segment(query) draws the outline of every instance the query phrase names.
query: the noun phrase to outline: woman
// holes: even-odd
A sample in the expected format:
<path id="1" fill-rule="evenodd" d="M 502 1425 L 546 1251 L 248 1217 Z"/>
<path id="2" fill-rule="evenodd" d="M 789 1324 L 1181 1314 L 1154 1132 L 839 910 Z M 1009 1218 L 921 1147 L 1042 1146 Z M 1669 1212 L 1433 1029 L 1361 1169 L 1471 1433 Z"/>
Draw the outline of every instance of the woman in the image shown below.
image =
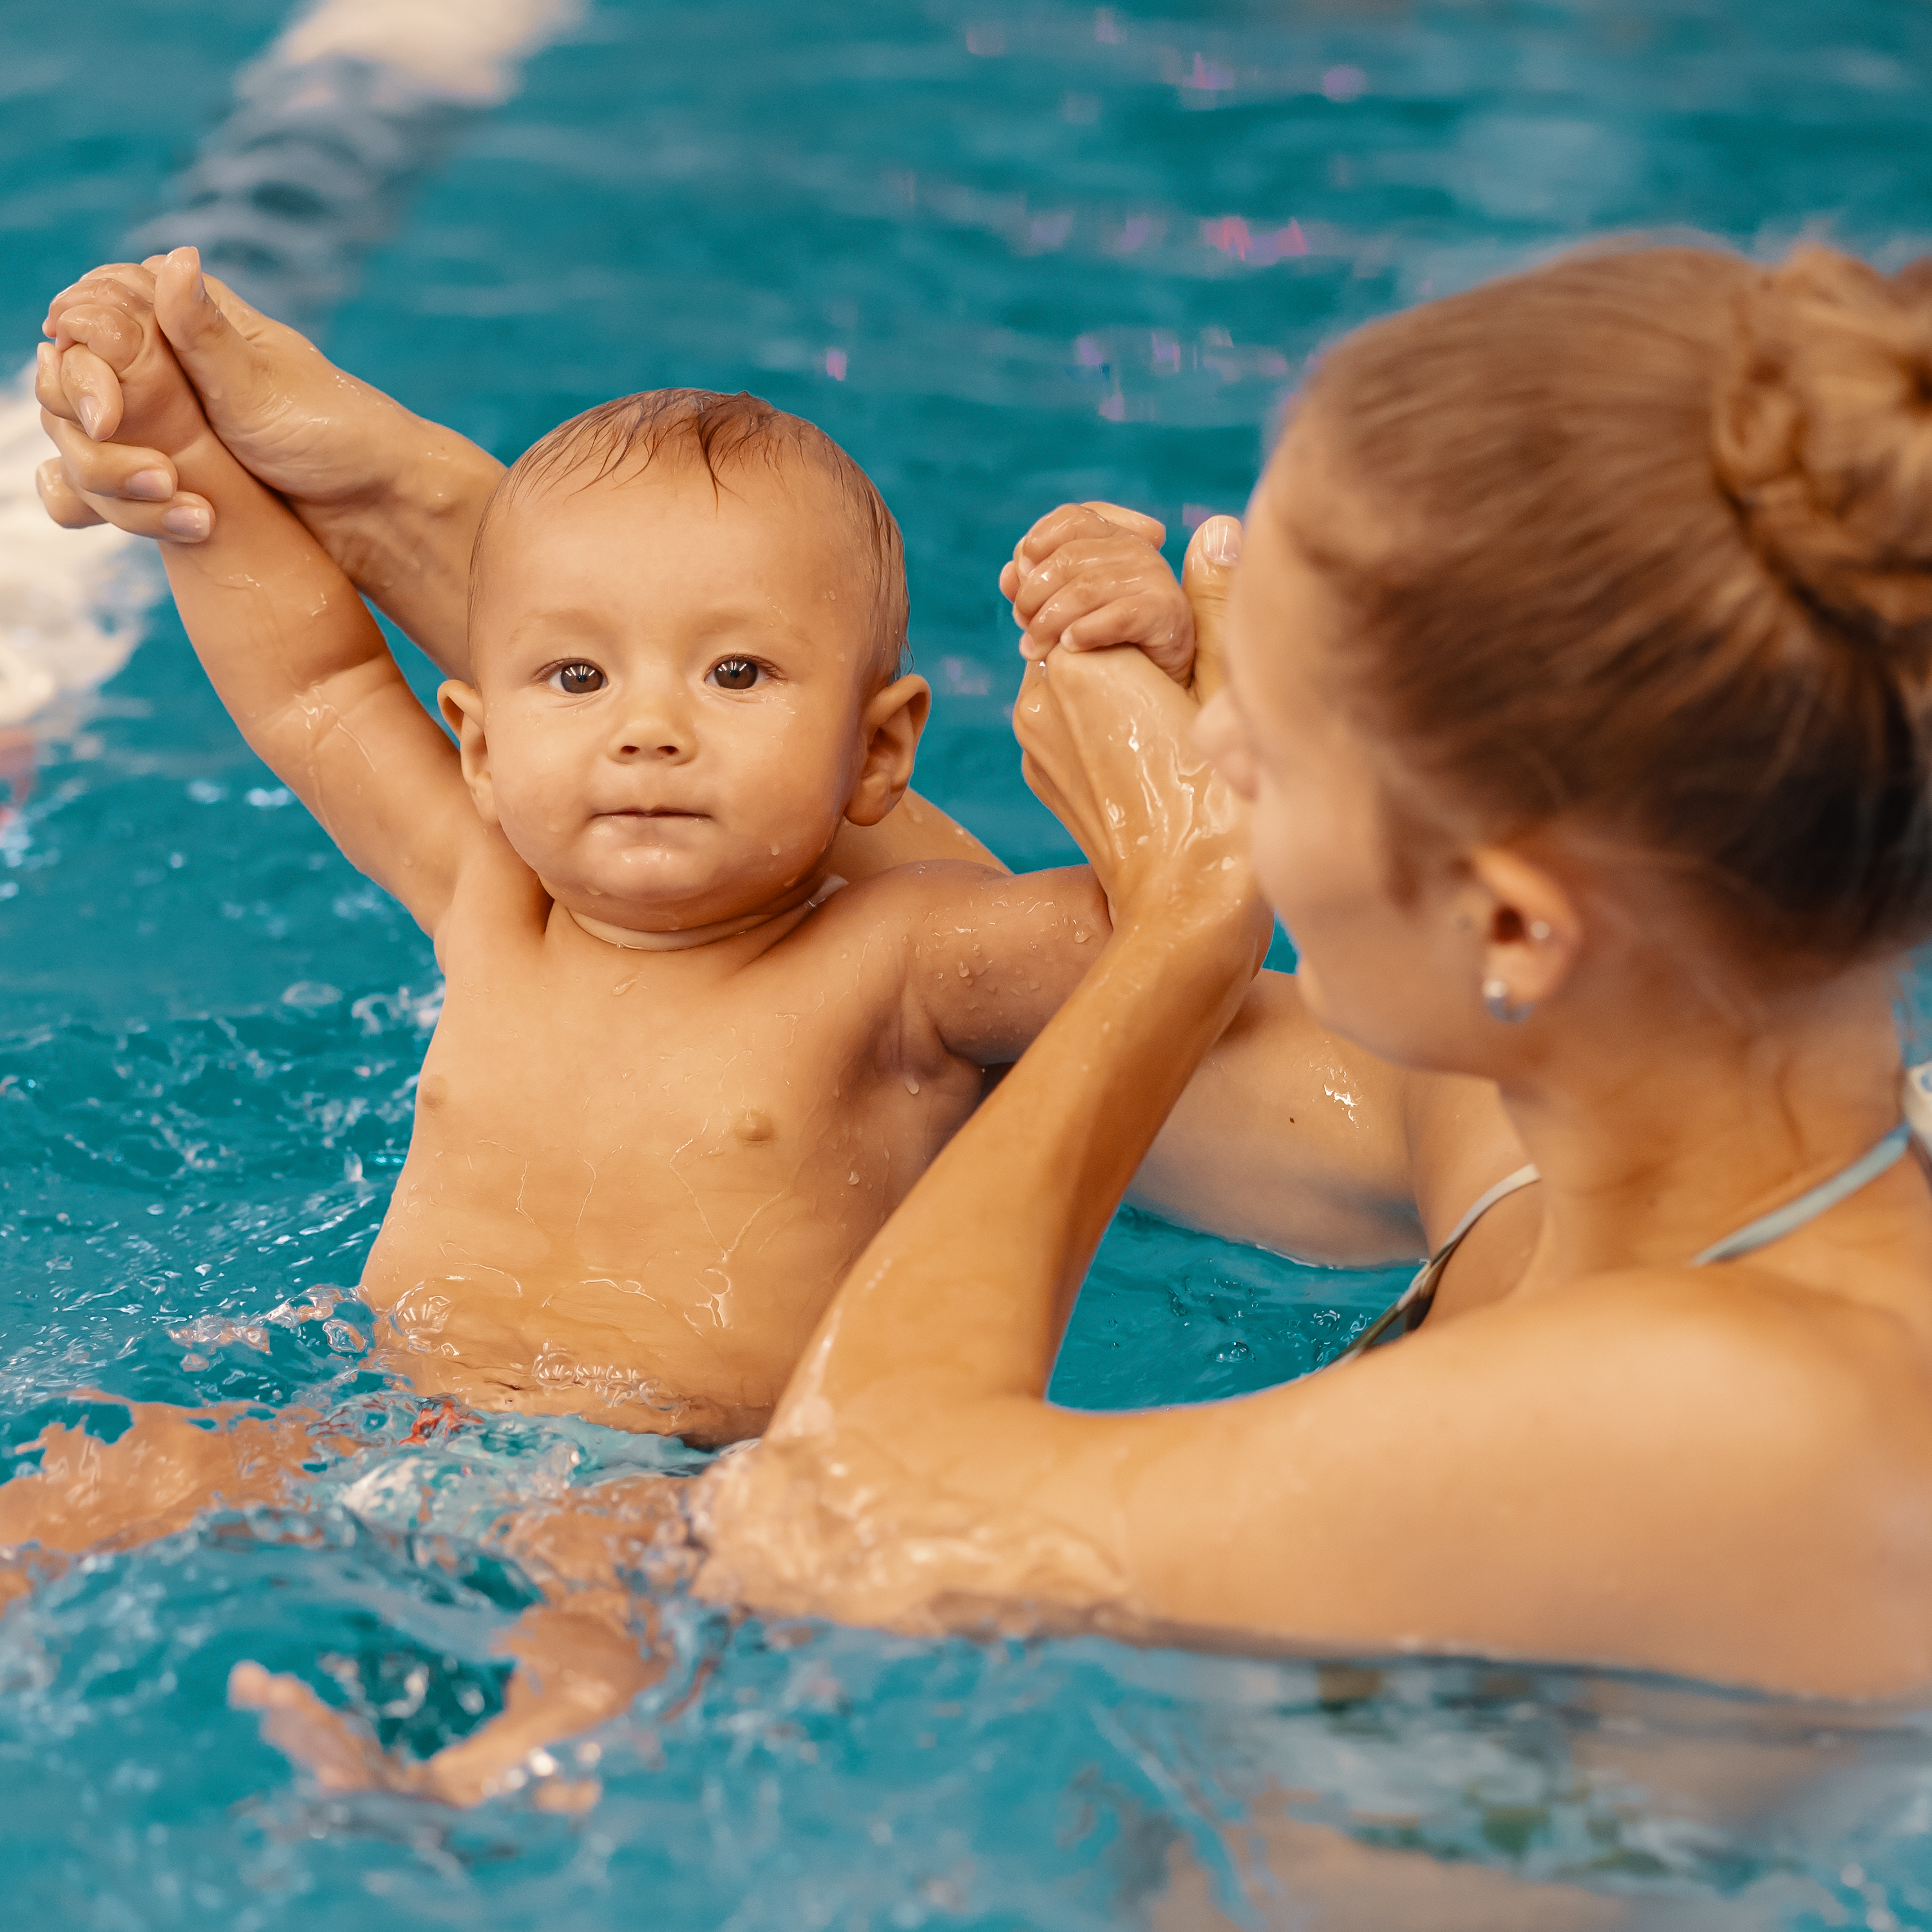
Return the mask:
<path id="1" fill-rule="evenodd" d="M 1138 1176 L 1136 1198 L 1192 1224 L 1323 1262 L 1369 1265 L 1426 1252 L 1478 1194 L 1522 1160 L 1492 1090 L 1468 1080 L 1406 1072 L 1382 1064 L 1311 1022 L 1292 979 L 1263 975 Z M 464 437 L 421 418 L 331 364 L 298 332 L 260 316 L 211 277 L 212 296 L 174 345 L 217 430 L 244 464 L 287 499 L 340 566 L 448 676 L 466 676 L 467 567 L 476 526 L 503 466 Z M 107 364 L 58 338 L 58 314 L 76 302 L 112 305 L 131 284 L 152 293 L 151 267 L 110 263 L 55 298 L 40 356 L 38 394 L 56 451 L 39 472 L 42 499 L 55 521 L 74 528 L 107 520 L 134 533 L 190 543 L 207 537 L 214 514 L 205 500 L 177 491 L 173 466 L 160 453 L 110 442 L 122 412 L 118 382 Z M 838 849 L 838 870 L 850 878 L 918 857 L 997 859 L 941 812 L 913 796 L 878 828 L 848 828 Z M 1490 1217 L 1459 1257 L 1444 1292 L 1469 1304 L 1504 1290 L 1521 1268 L 1537 1220 L 1533 1190 Z M 1219 532 L 1239 542 L 1239 526 L 1226 518 L 1196 533 L 1186 582 L 1203 629 L 1217 630 L 1234 556 L 1214 560 L 1204 541 Z"/>
<path id="2" fill-rule="evenodd" d="M 1250 802 L 1255 871 L 1298 940 L 1310 1011 L 1390 1061 L 1494 1080 L 1543 1184 L 1542 1228 L 1521 1280 L 1485 1307 L 1431 1310 L 1426 1276 L 1396 1344 L 1239 1401 L 1156 1414 L 1076 1415 L 1040 1399 L 1069 1304 L 1107 1218 L 1170 1105 L 1243 997 L 1262 934 L 1234 824 L 1202 772 L 1196 814 L 1156 851 L 1112 836 L 1142 709 L 1184 701 L 1145 664 L 1052 656 L 1031 676 L 1018 722 L 1038 782 L 1107 880 L 1117 930 L 1101 964 L 903 1205 L 846 1281 L 764 1439 L 706 1478 L 704 1588 L 766 1606 L 907 1627 L 1076 1622 L 1230 1644 L 1443 1650 L 1593 1661 L 1844 1697 L 1906 1692 L 1932 1678 L 1932 1199 L 1900 1120 L 1893 992 L 1905 952 L 1932 927 L 1932 302 L 1924 285 L 1813 248 L 1770 274 L 1715 252 L 1658 249 L 1572 260 L 1372 326 L 1327 358 L 1258 490 L 1230 616 L 1229 690 L 1203 714 L 1199 737 L 1228 788 Z"/>

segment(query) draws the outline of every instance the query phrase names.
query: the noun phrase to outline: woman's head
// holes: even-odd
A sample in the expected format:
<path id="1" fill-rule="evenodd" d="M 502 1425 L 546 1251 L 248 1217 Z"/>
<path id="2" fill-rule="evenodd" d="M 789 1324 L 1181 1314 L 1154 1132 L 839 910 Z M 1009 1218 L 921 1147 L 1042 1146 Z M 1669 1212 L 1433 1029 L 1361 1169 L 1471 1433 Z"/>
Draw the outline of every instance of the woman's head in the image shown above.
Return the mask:
<path id="1" fill-rule="evenodd" d="M 1810 248 L 1770 273 L 1716 251 L 1671 248 L 1576 257 L 1388 320 L 1349 338 L 1323 363 L 1258 493 L 1235 602 L 1232 668 L 1261 791 L 1256 848 L 1334 1018 L 1354 948 L 1423 902 L 1506 916 L 1488 960 L 1539 981 L 1535 950 L 1514 928 L 1551 924 L 1486 873 L 1562 854 L 1695 926 L 1749 970 L 1817 974 L 1893 953 L 1932 931 L 1932 278 L 1886 278 L 1842 254 Z M 1382 904 L 1356 904 L 1372 875 Z"/>

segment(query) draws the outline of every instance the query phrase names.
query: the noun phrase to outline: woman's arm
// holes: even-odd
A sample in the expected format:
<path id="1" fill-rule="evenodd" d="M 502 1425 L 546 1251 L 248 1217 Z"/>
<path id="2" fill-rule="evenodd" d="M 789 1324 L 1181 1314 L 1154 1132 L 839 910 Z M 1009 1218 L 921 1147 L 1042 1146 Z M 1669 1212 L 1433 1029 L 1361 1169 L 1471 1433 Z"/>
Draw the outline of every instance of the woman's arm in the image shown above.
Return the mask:
<path id="1" fill-rule="evenodd" d="M 1131 1198 L 1183 1223 L 1312 1260 L 1358 1267 L 1420 1256 L 1438 1245 L 1474 1199 L 1526 1158 L 1490 1084 L 1396 1069 L 1324 1028 L 1309 1015 L 1292 976 L 1264 972 L 1171 1113 L 1136 1177 Z M 1192 613 L 1196 694 L 1205 700 L 1224 682 L 1226 613 L 1244 533 L 1234 518 L 1208 518 L 1190 539 L 1180 581 Z M 1488 1216 L 1460 1250 L 1439 1301 L 1444 1307 L 1474 1306 L 1506 1290 L 1517 1277 L 1540 1211 L 1532 1192 Z M 1053 533 L 1051 518 L 1031 530 L 1020 548 L 1043 553 Z"/>
<path id="2" fill-rule="evenodd" d="M 1192 704 L 1138 652 L 1120 650 L 1077 659 L 1064 652 L 1029 670 L 1016 719 L 1084 696 L 1061 720 L 1077 752 L 1052 776 L 1029 760 L 1028 776 L 1079 838 L 1114 907 L 1114 932 L 1100 960 L 1005 1083 L 967 1124 L 854 1267 L 793 1377 L 761 1448 L 731 1460 L 710 1488 L 700 1516 L 713 1555 L 704 1587 L 768 1606 L 898 1622 L 930 1609 L 918 1538 L 902 1540 L 880 1481 L 912 1493 L 947 1486 L 942 1465 L 968 1452 L 956 1420 L 990 1401 L 1038 1404 L 1073 1296 L 1106 1225 L 1161 1120 L 1241 1000 L 1268 939 L 1232 800 L 1187 746 Z M 1048 1596 L 1105 1594 L 1106 1562 L 1077 1537 L 1036 1553 Z M 997 1594 L 1011 1586 L 1011 1550 L 998 1526 L 984 1545 L 986 1586 Z M 955 1592 L 974 1569 L 968 1547 L 964 1570 L 941 1585 Z M 884 1543 L 871 1536 L 867 1519 L 880 1499 Z M 1150 826 L 1145 804 L 1156 796 L 1164 808 Z"/>
<path id="3" fill-rule="evenodd" d="M 1170 1114 L 1135 1178 L 1130 1198 L 1181 1223 L 1330 1265 L 1366 1266 L 1419 1257 L 1438 1246 L 1475 1198 L 1527 1159 L 1492 1084 L 1396 1068 L 1324 1028 L 1309 1014 L 1292 975 L 1263 973 Z M 1476 1276 L 1498 1293 L 1512 1283 L 1526 1245 L 1519 1239 L 1495 1244 L 1494 1269 L 1485 1266 L 1495 1230 L 1486 1222 L 1456 1262 L 1453 1280 L 1480 1300 Z M 1533 1193 L 1509 1211 L 1533 1229 L 1538 1210 Z"/>
<path id="4" fill-rule="evenodd" d="M 703 1478 L 692 1514 L 710 1551 L 698 1588 L 782 1614 L 821 1614 L 915 1630 L 1078 1625 L 1129 1634 L 1382 1652 L 1418 1649 L 1601 1661 L 1841 1696 L 1886 1688 L 1898 1646 L 1857 1559 L 1870 1526 L 1839 1507 L 1865 1451 L 1832 1378 L 1792 1372 L 1816 1335 L 1762 1301 L 1741 1314 L 1734 1285 L 1688 1268 L 1608 1276 L 1473 1313 L 1340 1368 L 1238 1400 L 1137 1414 L 1088 1414 L 1052 1408 L 1042 1396 L 1069 1306 L 1108 1216 L 1168 1107 L 1235 1007 L 1264 935 L 1202 815 L 1176 812 L 1206 863 L 1129 880 L 1088 843 L 1116 907 L 1115 934 L 1102 959 L 1004 1084 L 941 1154 L 848 1275 L 785 1393 L 766 1437 Z M 1142 694 L 1117 664 L 1054 656 L 1050 676 L 1118 716 Z M 1112 770 L 1118 802 L 1135 769 L 1123 745 L 1087 732 L 1074 756 Z M 1810 1637 L 1820 1627 L 1849 1634 L 1827 1654 Z"/>

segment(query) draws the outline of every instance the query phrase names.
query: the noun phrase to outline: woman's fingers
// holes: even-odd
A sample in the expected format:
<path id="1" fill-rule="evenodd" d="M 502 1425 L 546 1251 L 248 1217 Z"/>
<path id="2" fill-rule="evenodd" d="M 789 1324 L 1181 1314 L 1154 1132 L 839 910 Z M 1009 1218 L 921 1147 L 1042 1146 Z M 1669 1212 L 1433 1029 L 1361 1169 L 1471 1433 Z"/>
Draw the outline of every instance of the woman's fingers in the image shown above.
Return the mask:
<path id="1" fill-rule="evenodd" d="M 202 542 L 213 528 L 213 512 L 205 499 L 183 494 L 164 503 L 129 502 L 116 498 L 91 496 L 74 489 L 56 457 L 44 463 L 36 472 L 36 488 L 50 518 L 61 526 L 75 530 L 105 523 L 134 535 L 178 544 Z"/>
<path id="2" fill-rule="evenodd" d="M 41 467 L 36 480 L 42 501 L 52 519 L 66 527 L 80 527 L 104 520 L 130 533 L 176 542 L 198 543 L 213 529 L 213 509 L 204 497 L 178 492 L 177 472 L 166 458 L 152 450 L 111 443 L 96 444 L 74 422 L 43 410 L 42 424 L 59 454 Z"/>
<path id="3" fill-rule="evenodd" d="M 44 460 L 36 470 L 36 489 L 48 517 L 56 524 L 68 530 L 88 527 L 106 521 L 68 483 L 58 456 Z"/>
<path id="4" fill-rule="evenodd" d="M 1030 602 L 1032 608 L 1016 602 L 1016 617 L 1024 616 L 1024 633 L 1021 646 L 1023 655 L 1036 658 L 1064 640 L 1066 631 L 1076 620 L 1123 598 L 1133 595 L 1136 587 L 1131 580 L 1123 581 L 1120 574 L 1092 572 L 1075 574 L 1072 581 L 1048 588 L 1050 594 Z"/>
<path id="5" fill-rule="evenodd" d="M 69 484 L 88 496 L 120 498 L 145 503 L 166 503 L 176 495 L 178 478 L 172 460 L 160 452 L 135 445 L 94 442 L 73 420 L 44 410 L 41 424 L 56 450 Z"/>
<path id="6" fill-rule="evenodd" d="M 252 383 L 260 376 L 250 341 L 225 314 L 224 303 L 252 316 L 253 312 L 222 284 L 205 274 L 196 248 L 184 246 L 163 259 L 155 277 L 154 308 L 161 327 L 193 382 L 206 396 L 217 397 L 241 380 Z"/>
<path id="7" fill-rule="evenodd" d="M 1157 615 L 1156 600 L 1132 584 L 1111 579 L 1082 579 L 1054 596 L 1037 615 L 1022 640 L 1022 654 L 1029 658 L 1044 656 L 1049 650 L 1062 646 L 1076 650 L 1147 641 L 1144 632 Z M 1125 627 L 1116 634 L 1106 634 L 1099 620 L 1103 613 L 1113 612 Z M 1176 610 L 1185 609 L 1176 598 Z"/>
<path id="8" fill-rule="evenodd" d="M 1203 704 L 1215 695 L 1225 682 L 1226 602 L 1241 552 L 1243 531 L 1239 519 L 1223 514 L 1205 520 L 1196 530 L 1186 552 L 1181 582 L 1192 615 L 1194 633 L 1194 688 Z"/>
<path id="9" fill-rule="evenodd" d="M 1137 538 L 1118 535 L 1107 544 L 1075 542 L 1062 546 L 1021 586 L 1014 597 L 1015 616 L 1022 624 L 1022 654 L 1030 660 L 1060 646 L 1078 651 L 1132 644 L 1144 649 L 1168 676 L 1184 686 L 1189 680 L 1193 658 L 1194 628 L 1188 603 L 1160 555 Z"/>
<path id="10" fill-rule="evenodd" d="M 1012 599 L 1016 620 L 1038 630 L 1051 642 L 1058 632 L 1047 629 L 1041 622 L 1060 598 L 1075 590 L 1090 596 L 1096 586 L 1111 586 L 1109 594 L 1118 595 L 1174 580 L 1159 554 L 1138 541 L 1114 533 L 1106 541 L 1078 540 L 1062 544 L 1018 584 Z"/>
<path id="11" fill-rule="evenodd" d="M 1029 670 L 1013 715 L 1028 780 L 1087 854 L 1117 918 L 1144 915 L 1167 921 L 1190 907 L 1235 911 L 1257 965 L 1266 947 L 1269 920 L 1246 862 L 1246 825 L 1238 803 L 1192 742 L 1193 700 L 1138 650 L 1056 653 Z"/>
<path id="12" fill-rule="evenodd" d="M 65 417 L 70 408 L 61 382 L 61 352 L 52 343 L 44 343 L 37 346 L 34 395 L 43 411 Z"/>

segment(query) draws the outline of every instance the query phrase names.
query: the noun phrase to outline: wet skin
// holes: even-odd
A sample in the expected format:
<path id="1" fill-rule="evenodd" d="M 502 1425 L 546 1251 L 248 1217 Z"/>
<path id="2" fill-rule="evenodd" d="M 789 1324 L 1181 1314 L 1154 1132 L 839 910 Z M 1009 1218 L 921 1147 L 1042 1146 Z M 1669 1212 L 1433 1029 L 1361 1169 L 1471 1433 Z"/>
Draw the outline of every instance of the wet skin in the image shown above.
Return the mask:
<path id="1" fill-rule="evenodd" d="M 421 1078 L 411 1152 L 364 1277 L 363 1298 L 388 1318 L 378 1348 L 425 1391 L 448 1391 L 478 1406 L 582 1414 L 611 1424 L 720 1442 L 757 1432 L 845 1268 L 980 1098 L 979 1061 L 1010 1056 L 1104 934 L 1104 912 L 1082 879 L 1013 880 L 946 865 L 910 868 L 848 887 L 821 907 L 733 940 L 664 955 L 624 951 L 584 933 L 506 865 L 454 908 L 441 940 L 448 1000 Z M 571 1090 L 558 1091 L 557 1067 L 576 1070 Z"/>
<path id="2" fill-rule="evenodd" d="M 851 590 L 810 542 L 755 598 L 743 544 L 704 562 L 722 500 L 684 505 L 653 552 L 624 491 L 580 494 L 542 532 L 501 531 L 469 634 L 462 574 L 498 466 L 482 452 L 363 391 L 289 332 L 251 317 L 261 367 L 214 368 L 204 352 L 240 343 L 213 304 L 160 277 L 163 311 L 230 439 L 284 490 L 363 586 L 453 675 L 473 798 L 448 812 L 447 785 L 402 788 L 394 818 L 360 826 L 369 762 L 350 758 L 343 808 L 340 730 L 308 730 L 287 748 L 332 830 L 436 932 L 449 997 L 422 1078 L 412 1156 L 362 1291 L 388 1311 L 380 1357 L 427 1388 L 706 1433 L 734 1426 L 731 1402 L 695 1399 L 702 1376 L 743 1394 L 791 1357 L 870 1217 L 893 1205 L 979 1092 L 980 1059 L 1008 1058 L 1046 1004 L 1070 919 L 1078 968 L 1096 902 L 1085 879 L 1008 881 L 942 862 L 978 848 L 912 795 L 874 820 L 909 758 L 905 703 L 866 707 L 854 745 L 850 689 L 794 656 L 772 682 L 710 674 L 743 630 L 807 635 Z M 1267 1244 L 1354 1261 L 1408 1252 L 1520 1156 L 1474 1082 L 1409 1093 L 1312 1030 L 1291 981 L 1268 974 L 1141 1172 L 1144 1198 Z M 296 1682 L 238 1665 L 230 1698 L 265 1712 L 267 1732 L 333 1790 L 365 1785 L 469 1803 L 535 1772 L 551 1802 L 588 1802 L 536 1748 L 616 1710 L 658 1668 L 627 1586 L 640 1572 L 692 1560 L 661 1486 L 617 1480 L 506 1520 L 503 1544 L 544 1590 L 498 1647 L 516 1662 L 504 1715 L 425 1766 L 397 1762 Z M 0 1577 L 0 1601 L 71 1552 L 164 1534 L 209 1505 L 280 1502 L 328 1435 L 329 1418 L 207 1417 L 143 1404 L 112 1445 L 56 1426 L 44 1433 L 41 1467 L 0 1488 L 0 1546 L 40 1544 Z M 213 559 L 200 584 L 176 550 L 176 585 L 255 641 L 269 665 L 251 688 L 245 651 L 213 668 L 250 735 L 275 736 L 291 706 L 326 723 L 334 692 L 360 740 L 400 734 L 382 776 L 417 768 L 423 721 L 395 682 L 365 626 L 334 659 L 298 648 L 331 608 L 359 615 L 310 552 L 265 584 L 260 560 L 295 535 L 238 480 L 171 387 L 166 416 L 190 488 L 210 464 L 225 480 L 189 542 L 254 524 L 255 554 Z M 1233 554 L 1190 547 L 1185 599 L 1158 556 L 1161 527 L 1115 506 L 1063 506 L 1023 538 L 1002 584 L 1024 625 L 1072 648 L 1138 642 L 1170 671 L 1208 687 Z M 167 452 L 69 436 L 76 387 L 97 401 L 95 430 L 128 437 L 120 370 L 140 393 L 159 259 L 90 278 L 56 304 L 114 359 L 51 344 L 42 358 L 43 419 L 91 488 L 124 471 L 177 472 Z M 784 787 L 730 799 L 730 838 L 679 730 L 617 734 L 618 758 L 652 796 L 592 800 L 612 770 L 609 691 L 634 722 L 700 716 L 712 749 L 740 732 L 739 776 L 772 770 L 772 740 L 804 734 Z M 608 941 L 718 914 L 720 856 L 789 908 L 741 938 L 678 954 L 611 954 Z M 832 863 L 862 883 L 808 916 L 802 903 L 824 868 L 800 866 L 801 772 L 847 783 L 859 771 Z M 356 398 L 385 412 L 376 443 L 412 479 L 400 494 L 370 494 L 324 461 L 335 418 Z M 729 587 L 667 647 L 639 654 L 614 616 L 641 610 L 664 628 L 692 575 Z M 478 814 L 520 859 L 479 869 L 466 895 L 436 868 Z M 580 593 L 616 555 L 633 573 L 600 613 Z M 613 676 L 566 695 L 556 672 L 589 653 Z M 448 1402 L 426 1405 L 416 1426 L 434 1434 L 468 1426 Z M 1143 776 L 1126 790 L 1130 816 L 1173 802 Z M 858 639 L 833 622 L 818 669 L 850 659 Z M 128 506 L 87 496 L 65 521 L 121 517 Z M 1508 1255 L 1472 1276 L 1472 1290 L 1514 1278 Z M 883 732 L 884 788 L 866 778 L 867 748 Z M 822 532 L 794 502 L 776 532 Z M 580 1074 L 560 1101 L 548 1070 L 562 1061 Z M 172 534 L 154 502 L 129 526 Z M 757 701 L 721 710 L 724 682 Z M 665 556 L 684 574 L 644 582 Z"/>
<path id="3" fill-rule="evenodd" d="M 876 824 L 904 795 L 928 698 L 922 680 L 896 676 L 875 632 L 866 568 L 838 484 L 805 463 L 752 456 L 713 477 L 674 448 L 604 477 L 569 472 L 499 505 L 480 542 L 468 682 L 446 684 L 440 700 L 460 752 L 416 704 L 359 599 L 302 527 L 214 438 L 153 319 L 138 302 L 72 317 L 74 334 L 119 374 L 122 436 L 160 448 L 218 515 L 207 542 L 163 545 L 172 586 L 195 647 L 245 735 L 362 869 L 397 896 L 435 939 L 448 998 L 419 1081 L 416 1136 L 361 1291 L 380 1316 L 376 1355 L 426 1392 L 718 1442 L 758 1431 L 843 1272 L 978 1100 L 984 1067 L 1013 1059 L 1080 978 L 1106 930 L 1104 902 L 1085 870 L 1016 878 L 968 864 L 903 866 L 825 896 L 841 826 Z M 192 268 L 177 260 L 160 278 L 162 298 L 189 302 Z"/>

